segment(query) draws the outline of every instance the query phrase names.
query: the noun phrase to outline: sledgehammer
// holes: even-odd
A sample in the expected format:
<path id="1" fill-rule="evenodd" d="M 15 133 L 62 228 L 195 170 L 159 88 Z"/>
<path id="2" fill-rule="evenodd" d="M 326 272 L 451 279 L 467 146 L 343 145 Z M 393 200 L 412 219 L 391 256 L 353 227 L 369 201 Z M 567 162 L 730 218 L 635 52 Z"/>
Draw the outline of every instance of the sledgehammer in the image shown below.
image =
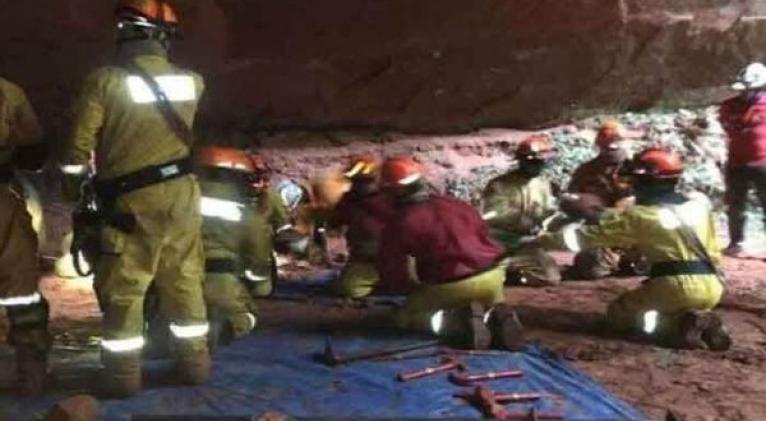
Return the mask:
<path id="1" fill-rule="evenodd" d="M 498 394 L 487 388 L 481 386 L 477 386 L 472 393 L 457 394 L 456 396 L 464 399 L 482 411 L 484 415 L 492 419 L 505 420 L 521 419 L 522 420 L 556 420 L 564 418 L 563 414 L 559 413 L 545 412 L 538 412 L 534 409 L 526 413 L 513 413 L 508 411 L 502 404 L 517 402 L 526 402 L 540 399 L 542 395 L 538 393 L 520 393 Z"/>
<path id="2" fill-rule="evenodd" d="M 338 355 L 333 348 L 330 338 L 326 338 L 324 353 L 322 355 L 322 362 L 330 366 L 336 366 L 358 361 L 369 360 L 390 356 L 416 350 L 429 348 L 438 346 L 438 341 L 432 341 L 415 344 L 393 349 L 364 351 L 344 356 Z"/>

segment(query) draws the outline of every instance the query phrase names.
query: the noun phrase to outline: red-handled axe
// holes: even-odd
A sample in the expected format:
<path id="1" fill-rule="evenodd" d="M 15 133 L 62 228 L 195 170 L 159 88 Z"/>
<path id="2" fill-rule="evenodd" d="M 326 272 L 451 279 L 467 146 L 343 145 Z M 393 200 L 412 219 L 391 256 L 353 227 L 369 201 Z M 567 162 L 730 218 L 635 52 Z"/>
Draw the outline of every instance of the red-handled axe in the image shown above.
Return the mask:
<path id="1" fill-rule="evenodd" d="M 517 378 L 523 376 L 523 372 L 519 370 L 505 370 L 507 371 L 492 372 L 477 374 L 464 374 L 450 373 L 448 378 L 452 382 L 461 386 L 470 386 L 476 382 L 491 380 L 510 378 Z"/>

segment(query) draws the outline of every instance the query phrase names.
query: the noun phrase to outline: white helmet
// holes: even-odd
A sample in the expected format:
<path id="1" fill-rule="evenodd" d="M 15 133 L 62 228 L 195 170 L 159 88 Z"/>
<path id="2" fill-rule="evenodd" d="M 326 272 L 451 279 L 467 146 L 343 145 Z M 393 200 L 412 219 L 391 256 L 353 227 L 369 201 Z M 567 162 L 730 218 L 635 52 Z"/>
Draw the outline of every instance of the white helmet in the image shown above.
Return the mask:
<path id="1" fill-rule="evenodd" d="M 732 84 L 732 89 L 740 91 L 766 88 L 766 65 L 760 62 L 755 62 L 750 64 L 739 72 L 737 76 L 734 84 Z"/>

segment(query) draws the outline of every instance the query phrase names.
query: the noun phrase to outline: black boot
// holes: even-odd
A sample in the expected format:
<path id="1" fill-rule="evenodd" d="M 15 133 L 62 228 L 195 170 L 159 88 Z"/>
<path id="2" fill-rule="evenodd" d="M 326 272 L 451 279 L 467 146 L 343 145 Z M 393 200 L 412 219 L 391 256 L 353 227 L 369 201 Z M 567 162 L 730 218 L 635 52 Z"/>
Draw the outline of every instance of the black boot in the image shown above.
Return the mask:
<path id="1" fill-rule="evenodd" d="M 504 303 L 493 306 L 488 322 L 493 338 L 493 345 L 498 348 L 513 351 L 518 351 L 522 350 L 525 344 L 525 339 L 524 328 L 517 315 L 510 305 Z"/>
<path id="2" fill-rule="evenodd" d="M 462 307 L 446 311 L 444 318 L 445 327 L 439 333 L 450 345 L 461 348 L 480 350 L 488 349 L 491 343 L 491 333 L 484 321 L 485 313 L 485 309 L 479 302 L 471 302 L 469 305 Z"/>
<path id="3" fill-rule="evenodd" d="M 720 318 L 711 312 L 705 311 L 688 311 L 682 315 L 679 325 L 678 336 L 675 341 L 675 345 L 679 348 L 684 349 L 704 349 L 719 350 L 728 349 L 731 343 L 730 338 L 723 328 Z"/>
<path id="4" fill-rule="evenodd" d="M 709 350 L 716 351 L 725 351 L 731 348 L 732 340 L 727 330 L 719 316 L 716 314 L 711 312 L 709 315 L 710 319 L 708 327 L 702 332 L 702 338 Z"/>

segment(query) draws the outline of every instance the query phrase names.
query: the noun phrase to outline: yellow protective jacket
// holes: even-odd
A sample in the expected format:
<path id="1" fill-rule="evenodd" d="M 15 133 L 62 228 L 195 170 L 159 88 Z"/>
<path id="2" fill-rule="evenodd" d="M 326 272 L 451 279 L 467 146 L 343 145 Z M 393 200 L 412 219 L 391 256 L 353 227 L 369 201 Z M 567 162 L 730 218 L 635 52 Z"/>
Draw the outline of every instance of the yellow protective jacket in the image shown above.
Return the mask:
<path id="1" fill-rule="evenodd" d="M 636 205 L 627 209 L 624 213 L 613 213 L 603 218 L 598 225 L 589 225 L 578 228 L 570 226 L 560 232 L 543 235 L 539 241 L 548 248 L 567 248 L 573 251 L 595 248 L 634 248 L 652 264 L 675 261 L 694 261 L 703 260 L 694 251 L 678 229 L 680 223 L 691 226 L 716 266 L 720 261 L 720 246 L 709 202 L 705 196 L 697 195 L 682 203 L 671 205 Z M 698 277 L 711 275 L 680 275 L 669 278 Z M 671 206 L 676 212 L 671 211 Z"/>
<path id="2" fill-rule="evenodd" d="M 154 103 L 154 96 L 140 77 L 132 75 L 122 67 L 108 66 L 96 70 L 86 79 L 81 94 L 74 107 L 74 124 L 63 159 L 64 165 L 83 165 L 89 162 L 91 151 L 95 150 L 96 170 L 100 179 L 107 180 L 140 170 L 148 166 L 157 165 L 180 159 L 189 155 L 189 149 L 170 128 Z M 134 62 L 155 78 L 163 89 L 181 118 L 191 127 L 204 86 L 202 77 L 193 72 L 176 67 L 163 56 L 155 55 L 141 55 Z"/>
<path id="3" fill-rule="evenodd" d="M 249 199 L 241 194 L 233 183 L 206 180 L 203 178 L 200 183 L 203 199 L 202 211 L 203 215 L 203 241 L 206 259 L 231 259 L 236 261 L 243 271 L 256 269 L 262 259 L 264 245 L 261 240 L 262 232 L 270 229 L 264 217 L 249 203 Z M 239 220 L 226 219 L 213 216 L 206 206 L 214 209 L 218 206 L 227 206 L 238 209 Z M 211 199 L 215 201 L 212 207 L 208 204 Z M 270 257 L 270 250 L 266 254 Z M 230 211 L 224 214 L 231 215 Z"/>
<path id="4" fill-rule="evenodd" d="M 524 236 L 532 234 L 534 230 L 540 228 L 543 221 L 557 210 L 549 181 L 543 177 L 527 178 L 518 171 L 513 171 L 491 180 L 486 187 L 482 195 L 482 212 L 485 220 L 489 226 L 491 235 L 508 249 L 516 248 L 518 239 Z"/>
<path id="5" fill-rule="evenodd" d="M 0 166 L 9 163 L 13 154 L 14 146 L 22 146 L 35 144 L 40 142 L 43 134 L 36 115 L 27 97 L 21 88 L 5 79 L 0 78 Z"/>
<path id="6" fill-rule="evenodd" d="M 255 197 L 255 205 L 256 209 L 268 223 L 274 231 L 278 230 L 291 224 L 291 220 L 290 213 L 281 196 L 275 191 L 269 188 L 265 190 Z"/>

